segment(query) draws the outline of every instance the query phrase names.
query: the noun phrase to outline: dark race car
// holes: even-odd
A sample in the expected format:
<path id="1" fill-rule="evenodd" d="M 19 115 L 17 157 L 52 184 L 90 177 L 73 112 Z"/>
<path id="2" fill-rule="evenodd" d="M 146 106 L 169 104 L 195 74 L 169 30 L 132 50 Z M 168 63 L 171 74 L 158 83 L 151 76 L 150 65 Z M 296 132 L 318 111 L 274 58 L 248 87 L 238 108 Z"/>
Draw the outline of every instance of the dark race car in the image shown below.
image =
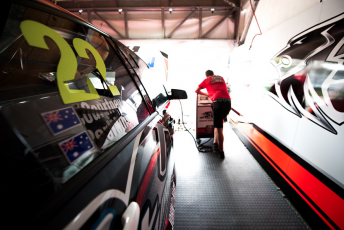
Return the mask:
<path id="1" fill-rule="evenodd" d="M 5 9 L 7 16 L 1 27 L 0 76 L 1 167 L 2 177 L 1 193 L 2 197 L 2 223 L 12 229 L 26 228 L 35 229 L 158 229 L 173 228 L 176 183 L 173 148 L 173 120 L 168 112 L 170 99 L 183 99 L 187 97 L 185 91 L 172 90 L 172 95 L 168 95 L 164 87 L 151 71 L 150 67 L 128 48 L 91 24 L 65 10 L 45 1 L 11 1 Z"/>

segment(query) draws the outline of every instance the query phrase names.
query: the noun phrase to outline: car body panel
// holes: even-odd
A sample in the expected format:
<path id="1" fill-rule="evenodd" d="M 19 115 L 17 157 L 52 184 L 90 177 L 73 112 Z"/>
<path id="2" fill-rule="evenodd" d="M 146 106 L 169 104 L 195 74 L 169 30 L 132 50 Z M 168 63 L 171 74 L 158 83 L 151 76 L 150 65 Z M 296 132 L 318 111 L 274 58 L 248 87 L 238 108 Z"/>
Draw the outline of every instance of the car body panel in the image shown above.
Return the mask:
<path id="1" fill-rule="evenodd" d="M 129 52 L 126 47 L 118 47 L 118 42 L 102 31 L 53 5 L 38 1 L 13 1 L 2 35 L 1 46 L 6 48 L 0 54 L 1 81 L 3 85 L 0 89 L 0 119 L 3 129 L 1 135 L 4 154 L 3 169 L 4 173 L 9 172 L 2 186 L 2 193 L 9 202 L 3 206 L 7 211 L 3 217 L 15 228 L 24 226 L 41 229 L 97 229 L 122 228 L 121 216 L 131 202 L 137 202 L 140 208 L 139 229 L 164 229 L 169 217 L 173 184 L 176 182 L 175 178 L 173 148 L 173 121 L 168 112 L 169 101 L 162 85 L 152 91 L 152 87 L 145 87 L 151 77 L 149 68 L 145 69 L 145 75 L 140 75 L 140 66 L 135 66 L 122 51 Z M 62 57 L 65 53 L 57 40 L 71 50 L 67 55 L 70 61 L 77 63 L 72 79 L 67 79 L 64 74 L 70 74 L 71 70 L 65 71 L 69 63 L 61 64 Z M 16 207 L 23 207 L 23 221 L 16 221 Z M 39 25 L 42 29 L 34 34 L 27 29 L 25 23 L 30 23 L 31 28 Z M 31 35 L 40 36 L 40 44 L 34 44 Z M 73 94 L 82 92 L 82 96 L 73 98 Z M 70 94 L 68 99 L 63 99 L 66 92 Z M 98 97 L 92 98 L 87 97 L 92 93 Z"/>

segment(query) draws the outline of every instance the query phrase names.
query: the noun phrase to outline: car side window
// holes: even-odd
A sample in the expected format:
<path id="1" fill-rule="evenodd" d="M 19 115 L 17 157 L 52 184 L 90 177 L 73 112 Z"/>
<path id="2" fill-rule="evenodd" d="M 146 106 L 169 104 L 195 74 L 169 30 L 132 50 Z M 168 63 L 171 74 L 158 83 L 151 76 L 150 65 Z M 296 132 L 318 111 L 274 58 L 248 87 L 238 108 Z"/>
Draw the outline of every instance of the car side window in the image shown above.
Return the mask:
<path id="1" fill-rule="evenodd" d="M 107 38 L 108 42 L 112 45 L 119 55 L 121 56 L 130 72 L 132 77 L 139 88 L 142 95 L 144 99 L 145 103 L 143 103 L 140 105 L 140 109 L 143 108 L 144 104 L 148 107 L 149 112 L 153 114 L 154 110 L 150 100 L 146 92 L 145 87 L 147 87 L 142 85 L 140 80 L 137 78 L 136 73 L 134 70 L 136 65 L 134 62 L 131 62 L 131 64 L 129 64 L 129 61 L 133 61 L 127 57 L 123 51 L 126 51 L 127 48 L 123 46 L 124 45 L 117 41 L 114 42 L 114 40 Z M 121 46 L 118 45 L 120 44 Z M 133 64 L 133 68 L 132 66 Z"/>
<path id="2" fill-rule="evenodd" d="M 158 76 L 155 72 L 148 68 L 147 64 L 141 59 L 133 52 L 126 47 L 122 43 L 118 42 L 117 43 L 124 55 L 129 61 L 140 80 L 143 84 L 152 102 L 153 108 L 157 109 L 161 109 L 163 104 L 168 100 L 167 97 L 166 92 L 162 83 L 161 78 L 164 76 Z"/>
<path id="3" fill-rule="evenodd" d="M 15 4 L 13 4 L 8 17 L 1 37 L 0 68 L 0 101 L 6 101 L 24 97 L 55 92 L 58 92 L 58 88 L 56 82 L 56 72 L 57 64 L 60 58 L 58 47 L 51 38 L 45 38 L 45 41 L 50 50 L 39 50 L 31 46 L 26 42 L 24 37 L 20 30 L 20 25 L 23 20 L 27 19 L 34 20 L 43 24 L 48 24 L 53 18 L 47 13 Z"/>
<path id="4" fill-rule="evenodd" d="M 100 155 L 107 154 L 107 150 L 149 116 L 149 112 L 138 88 L 116 52 L 105 36 L 87 27 L 58 16 L 12 3 L 11 8 L 0 43 L 3 48 L 0 54 L 0 100 L 1 106 L 0 111 L 4 118 L 16 131 L 20 139 L 31 149 L 34 156 L 49 172 L 57 184 L 63 184 L 96 159 Z M 36 44 L 28 42 L 28 34 L 24 34 L 25 22 L 34 23 L 50 33 L 41 40 L 48 48 L 43 48 Z M 69 62 L 76 62 L 76 67 L 65 73 L 72 74 L 73 78 L 58 86 L 58 79 L 65 76 L 57 74 L 59 69 L 68 70 L 68 61 L 61 64 L 62 56 L 67 54 L 63 49 L 70 50 L 68 57 Z M 61 87 L 72 96 L 70 101 L 64 101 Z M 81 94 L 76 102 L 72 94 Z M 62 47 L 62 43 L 68 46 Z"/>
<path id="5" fill-rule="evenodd" d="M 145 87 L 152 101 L 152 104 L 153 108 L 160 110 L 164 104 L 168 101 L 167 95 L 163 85 L 160 80 L 159 78 L 163 76 L 156 76 L 155 72 L 151 71 L 145 64 L 141 59 L 139 62 L 140 69 L 139 67 L 138 73 L 139 71 L 138 75 L 141 81 Z"/>

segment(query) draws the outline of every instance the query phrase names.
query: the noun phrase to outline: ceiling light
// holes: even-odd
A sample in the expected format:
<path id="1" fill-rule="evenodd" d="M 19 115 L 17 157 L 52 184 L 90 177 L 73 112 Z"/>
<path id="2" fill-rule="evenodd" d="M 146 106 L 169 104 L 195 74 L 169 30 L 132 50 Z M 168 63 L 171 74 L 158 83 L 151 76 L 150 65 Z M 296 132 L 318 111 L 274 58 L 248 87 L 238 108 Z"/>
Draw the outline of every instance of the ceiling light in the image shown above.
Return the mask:
<path id="1" fill-rule="evenodd" d="M 211 12 L 214 13 L 214 8 L 211 8 Z"/>
<path id="2" fill-rule="evenodd" d="M 170 14 L 171 14 L 173 9 L 171 8 L 169 8 Z"/>
<path id="3" fill-rule="evenodd" d="M 79 11 L 79 13 L 80 15 L 83 11 L 81 8 Z"/>

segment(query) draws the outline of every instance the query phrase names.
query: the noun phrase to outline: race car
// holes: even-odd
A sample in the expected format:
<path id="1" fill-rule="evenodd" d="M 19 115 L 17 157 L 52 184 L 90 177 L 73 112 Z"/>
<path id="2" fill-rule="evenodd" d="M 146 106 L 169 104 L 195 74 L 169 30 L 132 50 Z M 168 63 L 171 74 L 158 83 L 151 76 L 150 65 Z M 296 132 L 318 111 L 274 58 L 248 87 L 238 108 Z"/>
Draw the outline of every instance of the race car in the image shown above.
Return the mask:
<path id="1" fill-rule="evenodd" d="M 21 1 L 13 0 L 3 6 L 3 10 L 8 15 L 1 25 L 0 54 L 0 70 L 1 175 L 2 223 L 12 229 L 24 228 L 35 229 L 173 229 L 174 221 L 174 203 L 176 191 L 176 178 L 173 147 L 173 119 L 169 114 L 170 99 L 187 99 L 186 91 L 173 89 L 169 95 L 166 91 L 165 87 L 158 78 L 167 78 L 152 73 L 150 67 L 136 54 L 121 43 L 83 19 L 47 1 Z"/>

